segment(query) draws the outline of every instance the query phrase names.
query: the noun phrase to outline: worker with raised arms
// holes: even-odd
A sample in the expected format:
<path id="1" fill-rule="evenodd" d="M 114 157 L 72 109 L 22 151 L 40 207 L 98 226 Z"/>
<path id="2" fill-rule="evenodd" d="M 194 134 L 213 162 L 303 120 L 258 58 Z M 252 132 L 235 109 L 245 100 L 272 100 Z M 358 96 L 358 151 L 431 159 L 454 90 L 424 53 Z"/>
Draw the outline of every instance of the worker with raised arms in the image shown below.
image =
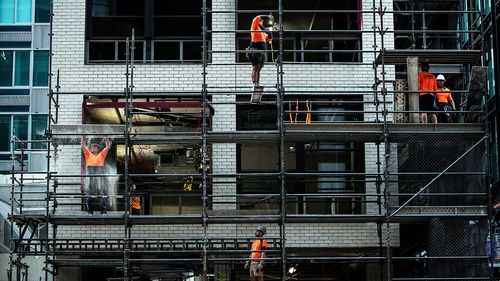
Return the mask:
<path id="1" fill-rule="evenodd" d="M 108 137 L 104 138 L 105 148 L 101 150 L 101 146 L 97 143 L 92 143 L 90 146 L 90 150 L 87 146 L 87 138 L 82 136 L 81 143 L 82 151 L 85 158 L 85 166 L 87 175 L 105 175 L 105 160 L 111 147 L 111 142 Z M 100 199 L 100 208 L 101 214 L 107 214 L 107 201 L 108 187 L 106 178 L 101 176 L 91 176 L 86 178 L 85 191 L 85 211 L 92 215 L 93 213 L 92 205 L 93 205 L 92 198 L 97 195 Z"/>
<path id="2" fill-rule="evenodd" d="M 254 87 L 258 87 L 260 80 L 260 73 L 264 65 L 267 58 L 266 49 L 267 51 L 267 44 L 272 44 L 272 35 L 271 30 L 274 25 L 274 19 L 272 15 L 260 15 L 255 17 L 252 21 L 251 28 L 251 43 L 249 49 L 251 51 L 249 54 L 249 59 L 252 64 L 252 72 L 251 76 L 252 82 Z M 260 49 L 263 52 L 259 52 Z"/>

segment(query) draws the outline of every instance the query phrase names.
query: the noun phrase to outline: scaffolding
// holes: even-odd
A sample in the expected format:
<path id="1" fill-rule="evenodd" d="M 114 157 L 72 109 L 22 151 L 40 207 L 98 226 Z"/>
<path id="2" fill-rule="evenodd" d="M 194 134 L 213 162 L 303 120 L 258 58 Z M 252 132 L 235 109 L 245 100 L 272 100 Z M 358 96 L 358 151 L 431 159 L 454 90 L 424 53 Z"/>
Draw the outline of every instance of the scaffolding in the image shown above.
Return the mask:
<path id="1" fill-rule="evenodd" d="M 193 265 L 202 280 L 214 280 L 214 267 L 239 266 L 248 259 L 252 237 L 217 235 L 209 231 L 209 225 L 267 224 L 277 227 L 279 235 L 266 237 L 269 246 L 265 260 L 277 280 L 290 280 L 301 277 L 289 268 L 324 263 L 371 264 L 379 267 L 377 280 L 493 280 L 494 257 L 485 254 L 486 240 L 494 241 L 491 217 L 491 197 L 489 189 L 489 125 L 486 86 L 455 91 L 463 97 L 458 115 L 463 120 L 478 120 L 474 123 L 434 124 L 400 123 L 396 117 L 407 120 L 422 110 L 395 107 L 396 96 L 402 96 L 404 100 L 420 92 L 416 89 L 398 88 L 387 68 L 405 64 L 410 56 L 433 63 L 459 63 L 471 74 L 473 64 L 485 66 L 485 11 L 444 11 L 388 10 L 384 1 L 373 0 L 370 10 L 286 10 L 280 0 L 276 10 L 214 10 L 203 0 L 202 86 L 201 91 L 137 92 L 134 85 L 135 53 L 135 34 L 126 40 L 125 86 L 123 92 L 104 92 L 100 93 L 62 92 L 57 70 L 55 87 L 50 80 L 48 128 L 45 141 L 26 141 L 12 138 L 11 238 L 9 280 L 27 280 L 28 269 L 22 257 L 33 255 L 45 257 L 45 280 L 55 280 L 60 267 L 106 266 L 118 268 L 123 280 L 135 280 L 143 265 Z M 265 88 L 260 105 L 276 105 L 276 130 L 220 131 L 212 129 L 214 108 L 223 105 L 249 105 L 251 93 L 247 87 L 211 85 L 208 76 L 219 67 L 235 65 L 235 73 L 239 63 L 212 63 L 212 56 L 219 54 L 240 55 L 246 50 L 210 50 L 208 40 L 213 34 L 249 35 L 250 30 L 218 30 L 210 27 L 209 18 L 219 14 L 235 15 L 273 13 L 277 15 L 277 29 L 273 31 L 278 41 L 278 49 L 265 52 L 277 57 L 275 87 Z M 286 31 L 283 26 L 284 15 L 296 13 L 323 13 L 372 15 L 373 30 L 292 30 L 304 33 L 356 33 L 373 35 L 373 50 L 287 50 L 284 46 Z M 314 52 L 332 55 L 338 53 L 369 54 L 373 56 L 374 85 L 353 91 L 343 86 L 313 84 L 288 86 L 285 80 L 285 54 Z M 290 225 L 307 223 L 373 224 L 378 248 L 370 255 L 311 254 L 303 255 L 292 252 L 287 232 Z M 309 142 L 313 146 L 321 142 L 350 142 L 372 146 L 374 170 L 369 172 L 289 171 L 286 165 L 290 142 Z M 109 136 L 124 147 L 123 171 L 112 174 L 86 174 L 60 173 L 52 170 L 58 147 L 84 135 L 96 137 Z M 134 189 L 139 180 L 161 178 L 167 182 L 178 184 L 178 177 L 191 177 L 200 185 L 202 206 L 200 214 L 155 215 L 135 215 L 131 213 L 131 198 L 148 193 Z M 257 142 L 278 144 L 278 169 L 273 172 L 253 172 L 217 173 L 212 170 L 211 156 L 213 143 L 252 143 Z M 153 174 L 132 172 L 133 146 L 151 144 L 194 145 L 199 148 L 199 172 L 160 172 Z M 59 125 L 60 96 L 83 95 L 95 102 L 112 100 L 108 108 L 123 109 L 123 125 L 100 127 Z M 125 191 L 107 196 L 122 201 L 123 210 L 100 216 L 82 215 L 81 209 L 71 213 L 58 212 L 58 208 L 80 206 L 85 194 L 65 191 L 64 186 L 79 186 L 84 179 L 93 178 L 117 178 Z M 174 98 L 176 105 L 189 108 L 177 116 L 190 116 L 199 123 L 198 129 L 181 131 L 140 131 L 137 116 L 167 116 L 167 108 L 173 108 Z M 131 229 L 141 225 L 198 225 L 201 235 L 194 237 L 164 238 L 136 238 Z M 58 238 L 58 226 L 90 226 L 97 225 L 122 227 L 123 236 L 106 238 Z M 476 16 L 478 25 L 466 30 L 426 30 L 425 15 L 450 14 Z M 397 247 L 403 238 L 398 236 L 402 224 L 425 224 L 429 224 L 427 248 L 404 251 Z M 336 204 L 348 198 L 350 208 L 362 210 L 327 214 L 288 213 L 289 205 L 319 204 L 324 197 Z M 355 192 L 288 192 L 288 183 L 322 182 L 363 185 L 364 190 Z M 226 184 L 237 184 L 245 179 L 251 182 L 270 182 L 279 186 L 278 192 L 251 194 L 218 194 L 213 191 Z M 468 37 L 452 57 L 448 51 L 427 48 L 429 38 L 438 35 Z M 32 144 L 44 144 L 47 154 L 47 171 L 27 171 L 25 153 L 37 148 Z M 423 15 L 423 28 L 408 30 L 387 29 L 387 15 L 410 15 L 412 20 Z M 275 212 L 247 213 L 223 207 L 240 204 L 246 200 L 274 202 L 279 206 Z M 409 37 L 412 48 L 404 50 L 387 49 L 387 34 Z M 351 106 L 355 109 L 333 113 L 325 108 L 332 103 Z M 415 268 L 415 272 L 401 272 L 400 268 Z M 471 107 L 471 100 L 479 100 L 479 107 Z M 346 121 L 346 115 L 362 116 Z M 27 190 L 27 186 L 38 186 L 37 191 Z M 234 100 L 216 98 L 230 95 Z M 357 97 L 354 101 L 336 98 Z M 422 41 L 423 49 L 414 49 Z M 496 251 L 490 242 L 490 252 Z"/>

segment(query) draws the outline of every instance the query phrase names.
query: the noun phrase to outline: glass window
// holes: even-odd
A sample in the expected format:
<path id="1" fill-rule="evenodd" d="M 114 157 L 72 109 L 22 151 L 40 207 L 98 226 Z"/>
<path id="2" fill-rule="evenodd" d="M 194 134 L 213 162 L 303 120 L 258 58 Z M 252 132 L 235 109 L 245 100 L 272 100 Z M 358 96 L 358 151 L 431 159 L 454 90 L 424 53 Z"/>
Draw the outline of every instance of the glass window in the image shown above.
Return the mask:
<path id="1" fill-rule="evenodd" d="M 20 140 L 27 140 L 28 138 L 28 116 L 26 115 L 14 115 L 13 118 L 13 129 L 12 133 Z M 20 144 L 16 144 L 16 149 L 20 149 Z"/>
<path id="2" fill-rule="evenodd" d="M 184 42 L 183 45 L 183 60 L 189 61 L 193 61 L 202 60 L 201 51 L 202 53 L 202 42 Z"/>
<path id="3" fill-rule="evenodd" d="M 0 151 L 9 151 L 10 147 L 10 141 L 11 119 L 11 115 L 0 115 Z"/>
<path id="4" fill-rule="evenodd" d="M 144 46 L 143 42 L 136 42 L 135 45 L 134 60 L 137 61 L 142 61 L 144 57 L 143 55 L 144 51 Z M 118 60 L 125 61 L 126 59 L 126 42 L 118 42 Z"/>
<path id="5" fill-rule="evenodd" d="M 158 0 L 154 0 L 154 15 L 164 16 L 175 15 L 200 15 L 200 9 L 203 4 L 201 0 L 189 0 L 183 1 L 184 5 L 173 5 L 168 1 Z"/>
<path id="6" fill-rule="evenodd" d="M 17 0 L 17 5 L 16 22 L 21 23 L 31 22 L 32 8 L 32 0 Z"/>
<path id="7" fill-rule="evenodd" d="M 50 0 L 36 0 L 35 9 L 35 22 L 38 23 L 49 23 L 50 21 Z"/>
<path id="8" fill-rule="evenodd" d="M 154 45 L 154 60 L 157 61 L 171 61 L 180 60 L 180 42 L 155 42 Z"/>
<path id="9" fill-rule="evenodd" d="M 14 115 L 13 120 L 13 135 L 14 135 L 20 140 L 27 140 L 28 138 L 28 116 L 26 115 Z M 16 149 L 20 149 L 20 144 L 16 144 Z"/>
<path id="10" fill-rule="evenodd" d="M 115 4 L 113 0 L 94 0 L 92 3 L 92 16 L 109 16 L 114 15 L 114 8 Z"/>
<path id="11" fill-rule="evenodd" d="M 14 85 L 17 86 L 28 86 L 29 84 L 29 80 L 30 58 L 30 52 L 28 51 L 16 51 L 15 54 L 15 58 Z"/>
<path id="12" fill-rule="evenodd" d="M 89 60 L 92 61 L 111 61 L 115 60 L 115 42 L 89 42 Z"/>
<path id="13" fill-rule="evenodd" d="M 31 139 L 32 140 L 44 140 L 45 138 L 44 136 L 47 125 L 48 116 L 46 115 L 32 115 Z M 46 149 L 46 143 L 33 143 L 32 146 L 33 149 Z"/>
<path id="14" fill-rule="evenodd" d="M 49 52 L 47 51 L 34 51 L 33 74 L 33 86 L 48 86 L 48 78 L 49 58 Z"/>
<path id="15" fill-rule="evenodd" d="M 14 12 L 15 0 L 0 0 L 0 23 L 14 23 Z"/>
<path id="16" fill-rule="evenodd" d="M 117 1 L 109 0 L 106 2 L 115 2 L 114 7 L 114 16 L 143 16 L 144 14 L 144 6 L 145 8 L 144 0 L 125 0 Z"/>
<path id="17" fill-rule="evenodd" d="M 237 130 L 277 130 L 277 124 L 276 117 L 277 119 L 276 107 L 275 105 L 237 105 Z"/>
<path id="18" fill-rule="evenodd" d="M 178 2 L 159 0 L 87 0 L 87 4 L 90 9 L 87 14 L 87 39 L 89 43 L 87 53 L 86 61 L 90 63 L 112 63 L 124 61 L 125 38 L 131 36 L 132 27 L 135 31 L 137 46 L 135 59 L 139 62 L 147 63 L 156 61 L 197 62 L 201 60 L 201 39 L 200 29 L 202 25 L 202 18 L 200 12 L 203 0 L 185 0 Z M 208 0 L 206 5 L 210 7 L 211 0 Z M 102 42 L 103 49 L 98 41 Z M 155 41 L 163 41 L 156 44 Z"/>
<path id="19" fill-rule="evenodd" d="M 12 79 L 13 59 L 13 52 L 11 51 L 0 51 L 0 86 L 12 86 Z"/>

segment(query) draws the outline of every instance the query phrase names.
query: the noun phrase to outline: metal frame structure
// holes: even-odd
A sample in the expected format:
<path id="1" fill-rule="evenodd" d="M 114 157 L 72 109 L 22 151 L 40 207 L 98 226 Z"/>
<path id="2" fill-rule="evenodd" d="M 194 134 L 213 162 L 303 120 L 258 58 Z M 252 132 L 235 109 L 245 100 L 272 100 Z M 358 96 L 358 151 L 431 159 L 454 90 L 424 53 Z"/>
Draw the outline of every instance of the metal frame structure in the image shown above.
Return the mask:
<path id="1" fill-rule="evenodd" d="M 288 265 L 306 260 L 317 262 L 356 262 L 380 264 L 380 280 L 493 280 L 493 276 L 463 276 L 459 278 L 409 278 L 395 277 L 393 267 L 398 261 L 471 259 L 492 266 L 494 260 L 485 256 L 402 257 L 393 255 L 392 224 L 421 221 L 425 219 L 440 217 L 467 220 L 487 220 L 491 208 L 487 205 L 468 206 L 473 211 L 449 213 L 400 213 L 416 198 L 438 196 L 476 196 L 490 200 L 488 169 L 478 172 L 455 172 L 450 169 L 472 150 L 483 145 L 487 157 L 489 134 L 488 117 L 480 124 L 455 124 L 439 126 L 425 124 L 396 124 L 390 117 L 399 111 L 391 110 L 389 96 L 395 93 L 387 77 L 387 65 L 399 62 L 409 56 L 418 56 L 436 60 L 455 61 L 467 57 L 467 63 L 472 63 L 484 49 L 484 36 L 480 38 L 475 50 L 463 50 L 463 57 L 450 58 L 443 52 L 432 50 L 386 50 L 386 33 L 422 34 L 427 32 L 415 30 L 405 31 L 389 30 L 384 27 L 385 16 L 398 11 L 387 11 L 382 0 L 373 0 L 372 11 L 309 11 L 314 12 L 353 12 L 373 15 L 373 30 L 360 30 L 359 33 L 372 33 L 374 41 L 373 50 L 357 50 L 374 54 L 374 82 L 372 88 L 355 94 L 360 95 L 373 94 L 374 111 L 349 111 L 350 114 L 375 114 L 375 123 L 323 124 L 296 124 L 286 122 L 287 114 L 308 112 L 287 110 L 286 104 L 296 95 L 311 97 L 321 94 L 328 96 L 350 93 L 344 90 L 325 91 L 318 87 L 287 91 L 284 79 L 284 54 L 283 38 L 286 32 L 283 27 L 284 13 L 299 13 L 308 11 L 283 9 L 283 0 L 279 0 L 277 9 L 272 11 L 234 10 L 223 11 L 209 9 L 207 0 L 203 0 L 202 13 L 203 17 L 202 76 L 201 92 L 168 93 L 169 96 L 201 98 L 202 110 L 201 134 L 160 132 L 156 133 L 132 133 L 132 121 L 135 114 L 134 99 L 156 94 L 134 91 L 134 63 L 135 35 L 127 38 L 125 84 L 124 93 L 82 93 L 60 92 L 58 70 L 55 89 L 50 91 L 49 122 L 46 141 L 39 141 L 47 144 L 47 168 L 45 172 L 46 190 L 39 193 L 44 198 L 31 199 L 45 204 L 44 212 L 33 214 L 23 211 L 23 207 L 30 199 L 26 198 L 26 181 L 35 180 L 24 175 L 40 175 L 41 171 L 34 172 L 26 171 L 25 154 L 27 141 L 12 139 L 11 243 L 9 280 L 25 280 L 21 273 L 28 273 L 22 258 L 27 255 L 45 255 L 45 279 L 50 280 L 61 266 L 91 266 L 106 265 L 122 268 L 124 280 L 132 280 L 135 264 L 182 263 L 201 264 L 203 280 L 209 280 L 211 263 L 223 264 L 247 261 L 251 239 L 238 237 L 224 238 L 210 237 L 208 229 L 210 224 L 259 223 L 273 223 L 279 225 L 279 237 L 266 238 L 271 246 L 266 252 L 271 255 L 265 259 L 280 264 L 280 280 L 289 280 Z M 209 30 L 209 15 L 217 14 L 277 12 L 278 58 L 276 65 L 276 88 L 265 93 L 276 97 L 276 102 L 262 102 L 276 105 L 277 129 L 268 131 L 234 132 L 215 132 L 210 130 L 210 106 L 226 102 L 213 102 L 212 97 L 220 95 L 249 96 L 247 90 L 235 86 L 235 91 L 210 87 L 207 79 L 210 63 L 209 54 L 226 52 L 209 50 L 208 37 L 216 33 L 250 33 L 246 30 Z M 57 199 L 76 194 L 60 194 L 57 189 L 60 179 L 80 179 L 89 175 L 59 174 L 52 171 L 53 145 L 61 137 L 85 135 L 112 135 L 123 139 L 125 150 L 124 173 L 120 175 L 90 175 L 98 177 L 122 176 L 124 181 L 124 215 L 110 215 L 98 217 L 75 215 L 60 215 L 55 211 L 60 204 Z M 149 177 L 153 175 L 130 173 L 132 145 L 139 143 L 197 143 L 201 145 L 201 174 L 185 174 L 201 178 L 202 196 L 202 213 L 198 215 L 139 216 L 130 215 L 130 198 L 135 194 L 131 187 L 135 176 Z M 377 224 L 378 248 L 376 256 L 353 257 L 337 256 L 288 256 L 287 225 L 307 222 L 323 223 L 340 222 L 344 223 L 357 222 Z M 431 136 L 441 135 L 452 137 L 462 134 L 468 134 L 475 137 L 473 144 L 443 170 L 414 174 L 431 176 L 431 180 L 414 193 L 392 192 L 391 186 L 402 173 L 392 171 L 389 164 L 393 157 L 391 144 Z M 370 142 L 376 144 L 377 173 L 303 173 L 287 171 L 285 164 L 286 142 L 296 140 L 326 140 Z M 216 195 L 210 194 L 210 186 L 216 178 L 233 177 L 278 177 L 279 193 L 252 195 L 279 198 L 279 213 L 269 215 L 214 215 L 210 213 L 210 204 Z M 59 95 L 84 94 L 91 96 L 114 96 L 125 100 L 125 123 L 122 131 L 107 133 L 81 133 L 57 131 L 54 125 L 58 125 Z M 250 142 L 260 140 L 277 143 L 279 152 L 279 171 L 271 173 L 251 173 L 217 174 L 210 171 L 210 145 L 217 142 L 236 143 Z M 362 196 L 361 203 L 376 203 L 379 214 L 347 214 L 343 215 L 287 214 L 286 208 L 291 196 Z M 342 176 L 358 176 L 375 183 L 375 193 L 288 194 L 286 188 L 287 179 L 297 177 Z M 131 228 L 135 225 L 149 225 L 153 224 L 199 224 L 202 228 L 202 237 L 171 239 L 137 239 L 132 237 Z M 57 225 L 123 225 L 123 237 L 106 239 L 61 239 L 57 237 Z M 426 193 L 429 186 L 445 174 L 458 176 L 477 175 L 486 178 L 483 192 L 461 193 L 457 192 L 438 194 Z M 484 34 L 485 14 L 481 9 L 480 27 L 474 30 L 459 31 L 439 30 L 433 32 L 444 34 Z M 138 258 L 132 254 L 152 252 L 167 254 L 192 254 L 188 257 L 171 256 L 154 258 Z M 79 256 L 88 254 L 104 257 L 99 259 L 64 259 L 56 256 Z M 462 110 L 462 114 L 488 114 L 486 102 L 480 111 L 470 109 Z M 45 238 L 35 238 L 35 231 L 41 224 L 45 225 Z M 122 259 L 105 259 L 103 253 L 121 255 Z M 394 209 L 390 204 L 394 198 L 405 201 Z M 228 196 L 229 200 L 253 196 L 241 195 Z M 441 14 L 448 11 L 424 11 L 430 14 Z M 16 226 L 20 229 L 19 237 L 15 238 Z M 245 51 L 232 50 L 227 52 L 237 54 Z M 159 176 L 175 176 L 179 174 L 167 173 Z M 328 30 L 317 31 L 312 30 L 303 32 L 332 32 Z M 415 91 L 407 90 L 404 94 L 414 94 Z M 421 113 L 409 110 L 404 114 Z M 54 71 L 50 63 L 50 76 Z M 317 110 L 315 114 L 328 113 Z M 456 206 L 458 210 L 467 206 Z M 31 230 L 29 237 L 24 236 Z M 335 49 L 326 52 L 335 53 Z"/>

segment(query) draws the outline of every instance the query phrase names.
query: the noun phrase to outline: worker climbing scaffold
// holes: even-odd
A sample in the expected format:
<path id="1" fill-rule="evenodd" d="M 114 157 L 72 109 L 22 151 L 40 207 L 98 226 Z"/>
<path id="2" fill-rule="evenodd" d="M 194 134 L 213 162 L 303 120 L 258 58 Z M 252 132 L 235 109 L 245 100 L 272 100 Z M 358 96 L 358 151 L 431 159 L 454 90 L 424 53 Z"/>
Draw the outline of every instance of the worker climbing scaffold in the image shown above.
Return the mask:
<path id="1" fill-rule="evenodd" d="M 252 65 L 252 73 L 251 78 L 254 86 L 259 86 L 260 78 L 260 73 L 267 59 L 267 43 L 272 44 L 272 35 L 271 31 L 274 24 L 274 19 L 272 15 L 260 15 L 255 17 L 252 21 L 251 28 L 251 43 L 249 47 L 250 52 L 247 57 L 251 61 Z"/>

